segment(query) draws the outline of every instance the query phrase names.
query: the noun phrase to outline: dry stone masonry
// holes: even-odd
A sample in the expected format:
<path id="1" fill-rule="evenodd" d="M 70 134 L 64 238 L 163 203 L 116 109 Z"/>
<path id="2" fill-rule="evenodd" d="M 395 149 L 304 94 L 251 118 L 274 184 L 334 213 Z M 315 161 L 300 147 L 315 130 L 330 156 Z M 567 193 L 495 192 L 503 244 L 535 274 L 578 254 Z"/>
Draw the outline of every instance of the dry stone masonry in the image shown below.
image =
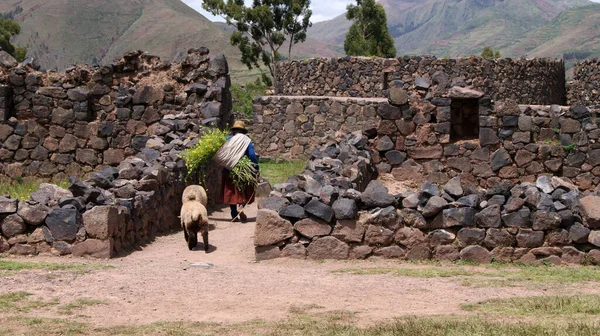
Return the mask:
<path id="1" fill-rule="evenodd" d="M 395 59 L 345 58 L 278 62 L 280 93 L 287 96 L 257 98 L 254 102 L 255 122 L 254 128 L 259 149 L 266 155 L 309 159 L 307 170 L 275 187 L 271 197 L 260 202 L 255 237 L 257 259 L 266 259 L 279 257 L 357 259 L 373 256 L 407 259 L 467 260 L 477 262 L 503 261 L 569 263 L 600 262 L 598 219 L 600 172 L 600 125 L 597 120 L 598 64 L 595 60 L 577 64 L 575 80 L 566 87 L 563 61 L 513 59 L 487 60 L 477 57 L 438 60 L 434 57 L 404 57 Z M 411 185 L 412 190 L 392 195 L 375 177 L 389 173 L 395 179 Z"/>
<path id="2" fill-rule="evenodd" d="M 495 100 L 514 99 L 523 104 L 565 104 L 565 69 L 563 60 L 535 59 L 508 59 L 490 60 L 477 57 L 450 59 L 441 59 L 431 56 L 408 56 L 395 59 L 383 59 L 360 57 L 349 57 L 325 59 L 315 59 L 278 62 L 279 94 L 300 96 L 386 97 L 386 91 L 393 86 L 427 91 L 434 96 L 454 86 L 471 86 Z"/>
<path id="3" fill-rule="evenodd" d="M 198 136 L 207 127 L 219 127 L 231 122 L 231 97 L 227 62 L 223 55 L 210 55 L 207 48 L 190 49 L 181 63 L 171 64 L 141 52 L 131 52 L 115 63 L 98 68 L 79 66 L 68 69 L 64 74 L 39 72 L 26 65 L 0 69 L 0 177 L 10 180 L 42 179 L 69 182 L 68 189 L 45 183 L 25 201 L 0 196 L 0 252 L 25 255 L 43 253 L 108 258 L 150 241 L 158 234 L 180 228 L 178 216 L 182 193 L 187 184 L 185 164 L 179 156 L 181 151 L 196 144 Z M 220 171 L 210 167 L 207 173 L 207 188 L 213 201 L 218 199 Z"/>
<path id="4" fill-rule="evenodd" d="M 587 106 L 600 105 L 600 61 L 596 59 L 591 60 L 586 60 L 575 65 L 573 82 L 569 83 L 568 100 L 570 104 L 574 104 L 581 103 Z"/>
<path id="5" fill-rule="evenodd" d="M 372 256 L 400 259 L 421 260 L 435 259 L 448 261 L 463 260 L 484 263 L 494 260 L 501 261 L 531 263 L 600 263 L 600 198 L 589 192 L 581 192 L 577 186 L 565 179 L 550 175 L 540 175 L 534 182 L 515 182 L 506 180 L 486 189 L 471 186 L 463 183 L 459 175 L 440 185 L 426 182 L 413 189 L 392 196 L 380 181 L 373 180 L 375 167 L 369 149 L 374 141 L 357 132 L 350 135 L 338 136 L 337 141 L 330 141 L 313 152 L 304 172 L 275 187 L 270 197 L 260 200 L 255 235 L 256 257 L 261 260 L 282 257 L 319 259 L 362 259 Z"/>

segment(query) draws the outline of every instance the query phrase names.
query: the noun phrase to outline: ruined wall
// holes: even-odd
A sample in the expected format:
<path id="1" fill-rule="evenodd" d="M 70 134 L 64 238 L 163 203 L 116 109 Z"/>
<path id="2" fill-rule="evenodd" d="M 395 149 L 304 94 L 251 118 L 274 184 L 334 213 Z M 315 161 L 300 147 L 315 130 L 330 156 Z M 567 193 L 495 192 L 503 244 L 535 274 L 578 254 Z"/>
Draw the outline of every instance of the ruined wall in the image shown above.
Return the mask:
<path id="1" fill-rule="evenodd" d="M 279 156 L 292 159 L 307 158 L 315 147 L 325 142 L 328 135 L 332 135 L 337 131 L 342 130 L 353 131 L 376 128 L 379 119 L 377 111 L 381 103 L 387 104 L 387 99 L 375 98 L 361 98 L 311 97 L 273 96 L 271 97 L 260 97 L 254 101 L 254 122 L 251 128 L 252 136 L 258 153 L 263 156 Z"/>
<path id="2" fill-rule="evenodd" d="M 587 262 L 600 265 L 600 221 L 596 210 L 600 203 L 600 197 L 583 193 L 566 179 L 545 175 L 539 177 L 532 183 L 516 183 L 507 180 L 486 189 L 468 187 L 459 176 L 439 186 L 428 182 L 409 188 L 397 189 L 392 193 L 378 181 L 369 181 L 372 177 L 368 172 L 373 166 L 368 139 L 359 133 L 343 135 L 316 150 L 303 173 L 275 186 L 270 198 L 260 200 L 254 239 L 256 257 L 261 260 L 281 257 L 321 259 L 363 259 L 373 256 L 398 259 L 455 261 L 460 260 L 488 264 L 491 260 L 539 264 L 546 262 L 557 264 L 566 263 L 581 264 Z"/>
<path id="3" fill-rule="evenodd" d="M 357 57 L 350 57 L 327 59 L 312 59 L 301 61 L 284 61 L 278 63 L 279 95 L 314 96 L 386 97 L 386 88 L 394 86 L 401 87 L 410 92 L 414 90 L 423 90 L 433 96 L 440 97 L 452 86 L 470 86 L 483 92 L 495 100 L 513 99 L 522 104 L 565 104 L 565 69 L 563 60 L 534 59 L 530 60 L 520 59 L 508 59 L 490 60 L 477 57 L 450 59 L 439 59 L 429 56 L 409 56 L 396 59 L 388 59 Z"/>
<path id="4" fill-rule="evenodd" d="M 84 181 L 70 177 L 68 190 L 46 183 L 27 200 L 20 201 L 0 196 L 0 253 L 29 254 L 43 253 L 85 255 L 106 258 L 152 240 L 157 234 L 180 228 L 178 216 L 183 188 L 195 180 L 185 181 L 186 170 L 180 152 L 194 145 L 205 127 L 223 126 L 231 120 L 231 106 L 230 81 L 226 59 L 221 55 L 209 55 L 207 48 L 190 49 L 186 58 L 179 64 L 164 63 L 157 58 L 137 52 L 130 53 L 114 64 L 96 69 L 77 66 L 62 74 L 36 72 L 28 68 L 4 69 L 5 76 L 1 77 L 5 92 L 10 92 L 11 102 L 3 111 L 5 120 L 0 122 L 0 175 L 11 181 L 31 179 L 63 180 L 70 176 L 85 177 Z M 220 186 L 220 170 L 209 166 L 206 176 L 210 202 L 218 201 Z"/>
<path id="5" fill-rule="evenodd" d="M 587 106 L 600 105 L 600 61 L 595 59 L 593 60 L 587 60 L 576 64 L 574 70 L 574 76 L 573 81 L 569 83 L 568 94 L 568 100 L 569 104 L 582 104 Z"/>

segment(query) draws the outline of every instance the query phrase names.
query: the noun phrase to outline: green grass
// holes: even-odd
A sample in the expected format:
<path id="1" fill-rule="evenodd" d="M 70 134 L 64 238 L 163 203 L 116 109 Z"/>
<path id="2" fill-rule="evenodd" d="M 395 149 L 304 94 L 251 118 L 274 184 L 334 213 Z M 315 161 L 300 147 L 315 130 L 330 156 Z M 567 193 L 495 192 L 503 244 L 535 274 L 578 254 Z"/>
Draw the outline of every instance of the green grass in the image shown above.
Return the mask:
<path id="1" fill-rule="evenodd" d="M 22 334 L 68 335 L 236 335 L 301 336 L 338 336 L 413 335 L 448 336 L 468 335 L 479 336 L 488 335 L 495 336 L 506 335 L 517 336 L 550 335 L 573 335 L 590 336 L 600 334 L 600 326 L 591 322 L 553 322 L 539 323 L 517 322 L 505 322 L 487 319 L 482 317 L 407 317 L 380 323 L 367 327 L 357 327 L 352 314 L 347 312 L 331 312 L 322 314 L 294 315 L 288 319 L 278 322 L 253 321 L 229 325 L 210 323 L 188 322 L 159 322 L 142 326 L 128 325 L 106 328 L 92 328 L 88 324 L 61 319 L 18 317 L 0 319 L 0 323 L 7 329 L 18 330 Z"/>
<path id="2" fill-rule="evenodd" d="M 30 198 L 30 194 L 38 190 L 41 183 L 36 181 L 34 182 L 24 182 L 4 183 L 0 183 L 0 196 L 5 194 L 9 194 L 13 198 L 21 200 L 26 200 Z M 62 181 L 63 182 L 53 183 L 63 188 L 68 188 L 68 182 Z"/>
<path id="3" fill-rule="evenodd" d="M 73 271 L 79 274 L 84 274 L 92 270 L 99 269 L 109 268 L 113 266 L 94 264 L 62 264 L 58 263 L 36 262 L 25 262 L 6 260 L 0 260 L 0 275 L 4 274 L 5 275 L 13 274 L 19 271 L 26 270 L 37 270 L 60 271 Z"/>
<path id="4" fill-rule="evenodd" d="M 420 278 L 454 277 L 461 276 L 486 276 L 486 273 L 473 271 L 457 268 L 435 268 L 430 268 L 419 269 L 399 268 L 375 268 L 353 269 L 341 269 L 332 272 L 337 273 L 342 273 L 358 275 L 379 274 L 391 274 L 399 276 L 415 277 Z"/>
<path id="5" fill-rule="evenodd" d="M 511 316 L 532 315 L 536 316 L 545 315 L 560 315 L 564 316 L 581 315 L 600 315 L 600 295 L 579 295 L 577 296 L 540 296 L 519 298 L 501 299 L 494 299 L 488 300 L 474 304 L 466 304 L 461 307 L 468 311 L 474 311 L 490 313 L 499 313 L 503 316 Z"/>
<path id="6" fill-rule="evenodd" d="M 530 265 L 495 263 L 475 268 L 453 264 L 446 265 L 432 262 L 428 267 L 418 268 L 395 267 L 389 268 L 365 268 L 359 269 L 351 268 L 339 269 L 331 272 L 361 275 L 386 274 L 419 278 L 452 277 L 463 277 L 462 281 L 463 286 L 482 287 L 508 287 L 526 284 L 541 284 L 545 285 L 568 284 L 592 282 L 600 282 L 600 268 L 588 266 L 584 267 L 563 267 L 539 265 Z"/>
<path id="7" fill-rule="evenodd" d="M 266 179 L 273 185 L 284 182 L 290 177 L 301 173 L 306 167 L 306 162 L 302 161 L 283 161 L 279 162 L 260 162 L 260 175 Z"/>
<path id="8" fill-rule="evenodd" d="M 84 308 L 90 306 L 100 305 L 106 303 L 104 301 L 87 298 L 80 298 L 75 301 L 71 303 L 59 307 L 59 313 L 62 314 L 67 315 L 71 315 L 73 314 L 73 310 L 76 310 Z"/>

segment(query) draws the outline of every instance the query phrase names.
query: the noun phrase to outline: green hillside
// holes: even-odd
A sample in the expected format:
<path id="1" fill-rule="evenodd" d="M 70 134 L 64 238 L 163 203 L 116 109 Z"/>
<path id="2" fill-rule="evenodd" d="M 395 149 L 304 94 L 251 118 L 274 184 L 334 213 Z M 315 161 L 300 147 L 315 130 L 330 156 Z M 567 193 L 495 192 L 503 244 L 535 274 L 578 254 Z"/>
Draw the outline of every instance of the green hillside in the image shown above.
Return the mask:
<path id="1" fill-rule="evenodd" d="M 43 66 L 50 69 L 63 69 L 75 63 L 108 63 L 124 54 L 127 50 L 138 49 L 144 50 L 168 60 L 179 58 L 191 47 L 206 46 L 214 53 L 223 53 L 228 56 L 234 72 L 245 70 L 239 61 L 239 51 L 228 44 L 228 36 L 211 22 L 179 0 L 96 0 L 92 1 L 72 0 L 2 0 L 0 4 L 0 13 L 12 12 L 16 8 L 22 8 L 13 18 L 21 24 L 22 32 L 13 40 L 16 44 L 27 47 L 29 54 L 37 57 Z"/>
<path id="2" fill-rule="evenodd" d="M 526 54 L 538 56 L 560 56 L 572 48 L 559 39 L 556 43 L 545 46 L 541 44 L 551 40 L 550 35 L 567 35 L 581 28 L 575 19 L 562 19 L 561 24 L 557 23 L 566 9 L 565 17 L 572 16 L 586 17 L 594 12 L 597 6 L 589 6 L 592 2 L 585 0 L 379 0 L 386 9 L 389 29 L 394 39 L 399 55 L 414 54 L 429 54 L 452 57 L 479 54 L 485 45 L 500 49 L 503 56 L 522 56 Z M 332 20 L 315 24 L 309 33 L 310 37 L 341 47 L 350 24 L 343 15 Z M 588 27 L 586 37 L 593 39 L 600 36 L 600 28 L 594 34 L 592 26 Z M 593 23 L 594 17 L 590 17 L 588 21 Z M 593 43 L 585 43 L 591 48 Z"/>

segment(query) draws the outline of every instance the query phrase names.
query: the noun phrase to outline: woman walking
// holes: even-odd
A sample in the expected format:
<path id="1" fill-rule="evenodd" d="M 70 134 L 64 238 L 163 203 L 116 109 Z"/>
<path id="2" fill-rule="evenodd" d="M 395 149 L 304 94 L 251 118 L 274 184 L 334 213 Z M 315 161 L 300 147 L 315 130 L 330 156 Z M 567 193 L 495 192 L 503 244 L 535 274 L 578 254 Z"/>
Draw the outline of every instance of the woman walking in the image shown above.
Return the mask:
<path id="1" fill-rule="evenodd" d="M 254 202 L 255 196 L 255 190 L 253 185 L 249 185 L 243 190 L 238 190 L 233 181 L 230 175 L 230 171 L 224 168 L 222 181 L 223 187 L 223 203 L 230 205 L 232 219 L 235 220 L 239 217 L 241 222 L 246 222 L 247 218 L 243 211 L 238 210 L 239 205 L 243 207 Z M 243 121 L 237 120 L 230 130 L 230 135 L 226 136 L 231 149 L 232 156 L 236 156 L 236 151 L 239 157 L 246 155 L 251 160 L 255 167 L 257 174 L 259 168 L 257 156 L 256 156 L 253 143 L 247 135 L 248 132 Z"/>

